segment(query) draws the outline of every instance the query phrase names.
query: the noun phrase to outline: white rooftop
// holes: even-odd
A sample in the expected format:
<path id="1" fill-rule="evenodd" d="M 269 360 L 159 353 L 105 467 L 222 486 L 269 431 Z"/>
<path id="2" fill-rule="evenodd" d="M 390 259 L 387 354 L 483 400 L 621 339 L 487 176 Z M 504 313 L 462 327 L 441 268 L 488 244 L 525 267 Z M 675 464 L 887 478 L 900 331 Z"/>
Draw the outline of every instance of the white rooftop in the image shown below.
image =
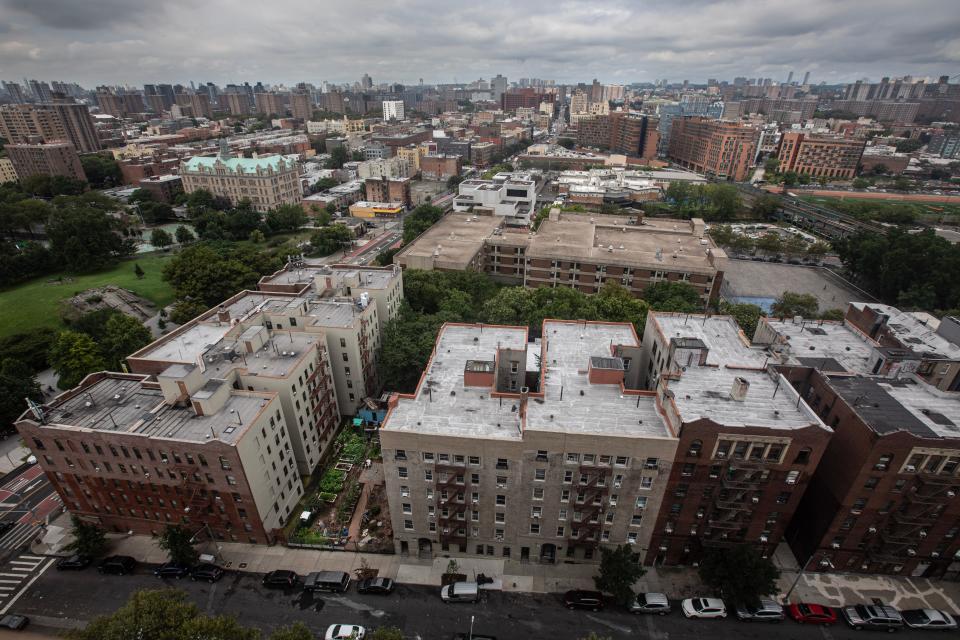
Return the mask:
<path id="1" fill-rule="evenodd" d="M 709 349 L 706 364 L 711 365 L 729 365 L 752 368 L 763 368 L 768 359 L 764 350 L 751 347 L 731 316 L 712 316 L 689 314 L 672 314 L 656 313 L 652 316 L 669 344 L 670 338 L 699 338 Z"/>
<path id="2" fill-rule="evenodd" d="M 802 364 L 829 371 L 836 371 L 822 362 L 818 365 L 815 360 L 831 359 L 841 366 L 846 372 L 868 374 L 872 373 L 870 364 L 876 344 L 861 332 L 849 326 L 844 322 L 835 322 L 812 320 L 779 320 L 767 317 L 766 322 L 780 336 L 787 339 L 786 364 Z"/>
<path id="3" fill-rule="evenodd" d="M 942 337 L 931 327 L 923 323 L 916 317 L 910 313 L 902 311 L 892 306 L 876 303 L 850 302 L 852 306 L 859 309 L 869 307 L 888 316 L 887 326 L 900 341 L 908 348 L 920 353 L 927 352 L 932 352 L 946 358 L 955 359 L 960 359 L 960 347 Z"/>

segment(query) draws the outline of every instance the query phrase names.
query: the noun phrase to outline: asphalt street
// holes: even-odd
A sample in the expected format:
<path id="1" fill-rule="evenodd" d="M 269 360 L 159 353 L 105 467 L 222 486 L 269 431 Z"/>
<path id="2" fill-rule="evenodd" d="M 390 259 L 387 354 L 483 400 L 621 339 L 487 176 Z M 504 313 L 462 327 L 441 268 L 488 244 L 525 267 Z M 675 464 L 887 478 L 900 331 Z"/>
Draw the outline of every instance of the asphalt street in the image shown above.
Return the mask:
<path id="1" fill-rule="evenodd" d="M 24 464 L 0 478 L 0 523 L 10 523 L 14 526 L 0 537 L 0 561 L 7 559 L 15 551 L 25 548 L 40 531 L 46 517 L 61 505 L 60 499 L 38 465 L 30 465 Z"/>
<path id="2" fill-rule="evenodd" d="M 789 621 L 779 624 L 744 623 L 734 620 L 686 620 L 676 607 L 668 616 L 635 616 L 614 607 L 598 613 L 565 610 L 556 594 L 541 595 L 489 592 L 480 603 L 443 604 L 439 597 L 439 588 L 400 585 L 392 596 L 360 596 L 352 589 L 345 594 L 310 594 L 297 590 L 286 592 L 262 588 L 259 575 L 232 573 L 214 585 L 186 580 L 160 580 L 152 576 L 152 567 L 140 566 L 132 576 L 101 576 L 92 568 L 82 572 L 45 571 L 24 592 L 10 612 L 29 615 L 33 626 L 55 631 L 62 630 L 118 608 L 134 590 L 167 586 L 183 589 L 202 610 L 212 615 L 229 613 L 246 625 L 258 627 L 266 634 L 281 625 L 302 621 L 320 638 L 329 624 L 340 623 L 360 624 L 368 628 L 395 626 L 401 628 L 409 639 L 448 640 L 457 632 L 467 632 L 474 616 L 474 632 L 493 635 L 500 640 L 577 640 L 592 631 L 614 639 L 678 640 L 688 638 L 778 640 L 837 640 L 870 636 L 872 632 L 856 632 L 840 624 L 828 628 L 804 626 Z M 903 631 L 898 635 L 905 640 L 936 636 L 933 632 Z"/>

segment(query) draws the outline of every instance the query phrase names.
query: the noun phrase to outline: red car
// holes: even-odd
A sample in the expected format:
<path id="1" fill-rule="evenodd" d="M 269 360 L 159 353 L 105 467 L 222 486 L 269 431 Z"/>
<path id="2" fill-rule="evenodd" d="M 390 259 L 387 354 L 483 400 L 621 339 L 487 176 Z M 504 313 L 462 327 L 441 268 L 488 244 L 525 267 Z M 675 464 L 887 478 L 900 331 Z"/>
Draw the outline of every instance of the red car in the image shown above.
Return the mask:
<path id="1" fill-rule="evenodd" d="M 811 603 L 794 603 L 787 606 L 788 615 L 798 623 L 829 625 L 836 623 L 838 618 L 836 610 L 828 606 Z"/>

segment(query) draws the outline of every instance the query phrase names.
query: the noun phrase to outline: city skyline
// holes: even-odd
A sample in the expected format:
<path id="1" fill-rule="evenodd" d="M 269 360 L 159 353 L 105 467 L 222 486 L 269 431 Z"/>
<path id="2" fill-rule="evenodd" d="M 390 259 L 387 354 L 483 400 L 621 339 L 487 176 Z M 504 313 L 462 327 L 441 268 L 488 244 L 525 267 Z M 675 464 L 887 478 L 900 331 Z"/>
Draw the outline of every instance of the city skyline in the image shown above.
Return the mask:
<path id="1" fill-rule="evenodd" d="M 676 5 L 658 0 L 640 5 L 612 0 L 589 4 L 533 2 L 520 5 L 499 2 L 449 11 L 432 0 L 419 0 L 385 10 L 371 2 L 339 6 L 331 16 L 300 0 L 281 0 L 267 8 L 215 1 L 194 7 L 178 0 L 158 6 L 103 0 L 76 5 L 60 0 L 4 0 L 0 4 L 1 78 L 32 77 L 75 81 L 85 85 L 199 81 L 295 83 L 354 82 L 367 72 L 377 82 L 426 83 L 464 82 L 501 73 L 512 80 L 531 76 L 570 83 L 598 78 L 604 83 L 625 84 L 659 80 L 705 82 L 708 78 L 769 77 L 782 83 L 792 71 L 796 80 L 809 70 L 812 82 L 843 83 L 867 77 L 952 75 L 960 58 L 960 18 L 946 0 L 924 0 L 909 7 L 893 2 L 872 3 L 869 12 L 816 0 L 805 5 L 803 15 L 793 15 L 795 7 L 784 2 L 714 2 L 706 0 Z M 313 20 L 290 19 L 311 12 L 325 23 L 347 25 L 347 29 L 313 31 Z"/>

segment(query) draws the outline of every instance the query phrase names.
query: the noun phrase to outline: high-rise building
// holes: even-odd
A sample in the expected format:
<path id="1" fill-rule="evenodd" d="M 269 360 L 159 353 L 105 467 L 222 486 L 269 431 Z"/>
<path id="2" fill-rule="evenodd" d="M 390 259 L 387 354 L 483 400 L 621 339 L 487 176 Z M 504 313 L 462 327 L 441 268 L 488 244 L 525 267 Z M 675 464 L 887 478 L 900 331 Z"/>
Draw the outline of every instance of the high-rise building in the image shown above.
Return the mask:
<path id="1" fill-rule="evenodd" d="M 577 121 L 577 145 L 588 147 L 596 147 L 615 153 L 647 159 L 656 158 L 657 145 L 659 136 L 657 129 L 658 120 L 654 117 L 624 112 L 612 112 L 606 115 L 600 115 L 581 118 Z"/>
<path id="2" fill-rule="evenodd" d="M 255 105 L 255 111 L 259 114 L 278 116 L 284 116 L 286 113 L 286 95 L 273 92 L 254 93 Z"/>
<path id="3" fill-rule="evenodd" d="M 250 97 L 245 93 L 226 93 L 226 98 L 227 106 L 231 115 L 239 116 L 250 115 L 252 111 L 252 103 Z"/>
<path id="4" fill-rule="evenodd" d="M 668 155 L 671 160 L 684 167 L 719 178 L 740 181 L 745 180 L 753 160 L 757 134 L 754 128 L 745 124 L 717 120 L 700 116 L 686 117 L 673 118 Z"/>
<path id="5" fill-rule="evenodd" d="M 507 90 L 508 84 L 507 78 L 498 73 L 491 81 L 491 89 L 492 99 L 496 102 L 500 102 L 503 95 Z"/>
<path id="6" fill-rule="evenodd" d="M 25 94 L 22 87 L 17 83 L 4 81 L 3 84 L 4 90 L 7 92 L 11 99 L 12 103 L 17 104 L 23 104 L 27 102 Z"/>
<path id="7" fill-rule="evenodd" d="M 29 82 L 29 87 L 37 102 L 46 103 L 51 102 L 53 98 L 51 89 L 48 83 L 31 79 Z"/>
<path id="8" fill-rule="evenodd" d="M 313 111 L 313 107 L 310 95 L 308 91 L 295 91 L 291 94 L 290 99 L 291 113 L 294 118 L 305 122 L 311 119 Z"/>
<path id="9" fill-rule="evenodd" d="M 361 90 L 366 91 L 372 89 L 373 85 L 372 78 L 367 74 L 363 74 L 360 84 Z"/>
<path id="10" fill-rule="evenodd" d="M 22 143 L 6 145 L 5 149 L 12 163 L 17 176 L 21 180 L 35 175 L 52 176 L 63 176 L 81 180 L 87 180 L 83 168 L 75 148 L 70 142 L 61 142 L 39 143 L 34 144 Z"/>
<path id="11" fill-rule="evenodd" d="M 404 120 L 404 102 L 401 100 L 388 100 L 382 102 L 383 121 L 387 121 L 391 120 L 398 121 Z"/>
<path id="12" fill-rule="evenodd" d="M 85 105 L 60 101 L 47 104 L 21 104 L 0 106 L 0 135 L 12 143 L 25 143 L 40 139 L 47 142 L 62 141 L 69 141 L 79 153 L 87 153 L 99 150 L 101 146 L 91 114 Z"/>
<path id="13" fill-rule="evenodd" d="M 787 131 L 782 134 L 779 144 L 777 155 L 780 171 L 785 172 L 790 171 L 815 177 L 838 179 L 852 179 L 856 173 L 867 141 L 834 136 L 814 135 L 796 131 Z"/>
<path id="14" fill-rule="evenodd" d="M 802 85 L 807 86 L 809 81 L 810 73 L 809 71 L 805 72 Z"/>

